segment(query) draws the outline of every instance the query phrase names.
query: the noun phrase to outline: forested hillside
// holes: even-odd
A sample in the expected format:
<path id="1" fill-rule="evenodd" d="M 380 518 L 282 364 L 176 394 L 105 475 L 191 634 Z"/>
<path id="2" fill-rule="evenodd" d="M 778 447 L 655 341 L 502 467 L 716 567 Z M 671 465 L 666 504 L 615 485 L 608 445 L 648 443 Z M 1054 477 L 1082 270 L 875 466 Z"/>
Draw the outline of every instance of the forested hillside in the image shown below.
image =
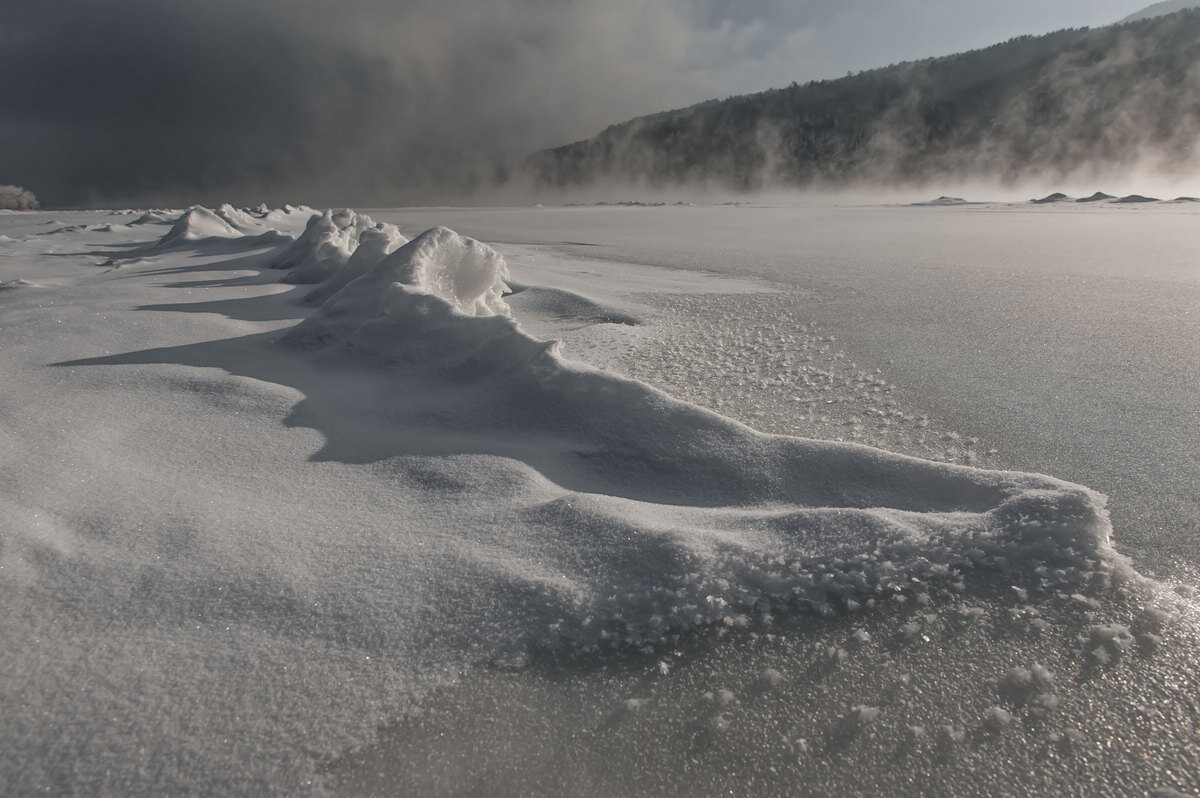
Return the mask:
<path id="1" fill-rule="evenodd" d="M 1037 37 L 1022 37 L 982 50 L 883 68 L 850 76 L 735 97 L 643 117 L 609 127 L 594 138 L 533 154 L 523 166 L 541 186 L 573 187 L 610 179 L 663 187 L 688 182 L 748 189 L 769 185 L 844 184 L 858 182 L 919 182 L 947 177 L 1020 178 L 1080 176 L 1135 164 L 1170 172 L 1192 162 L 1200 129 L 1200 10 L 1096 29 L 1071 29 Z"/>

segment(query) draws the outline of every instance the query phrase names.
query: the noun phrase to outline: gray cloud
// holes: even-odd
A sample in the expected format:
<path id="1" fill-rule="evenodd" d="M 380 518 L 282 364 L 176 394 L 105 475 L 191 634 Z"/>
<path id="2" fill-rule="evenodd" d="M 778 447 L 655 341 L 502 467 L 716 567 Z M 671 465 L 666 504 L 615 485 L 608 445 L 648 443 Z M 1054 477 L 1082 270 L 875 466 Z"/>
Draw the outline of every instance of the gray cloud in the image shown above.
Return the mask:
<path id="1" fill-rule="evenodd" d="M 982 4 L 926 0 L 905 3 L 760 0 L 402 0 L 208 0 L 204 3 L 131 0 L 0 0 L 4 19 L 0 38 L 0 181 L 29 185 L 49 204 L 212 200 L 347 203 L 442 201 L 460 189 L 490 182 L 498 166 L 532 150 L 584 137 L 628 117 L 727 94 L 835 74 L 846 65 L 900 57 L 878 42 L 897 39 L 895 9 L 905 7 L 912 24 L 928 27 L 927 15 L 942 13 L 956 25 L 975 24 L 958 9 Z M 1090 0 L 1087 7 L 1111 6 L 1114 18 L 1137 8 L 1136 0 Z"/>
<path id="2" fill-rule="evenodd" d="M 368 0 L 332 4 L 292 0 L 211 0 L 203 4 L 136 0 L 21 4 L 0 35 L 0 72 L 10 77 L 0 88 L 0 178 L 32 184 L 47 201 L 75 203 L 183 192 L 253 195 L 298 192 L 331 201 L 402 200 L 432 184 L 455 187 L 490 178 L 494 165 L 533 148 L 588 134 L 603 124 L 680 100 L 690 102 L 713 93 L 717 86 L 699 65 L 682 4 L 649 0 L 613 0 L 607 3 L 449 0 L 390 3 Z"/>
<path id="3" fill-rule="evenodd" d="M 40 207 L 38 201 L 33 193 L 19 186 L 7 185 L 0 185 L 0 209 L 7 210 L 36 210 Z"/>

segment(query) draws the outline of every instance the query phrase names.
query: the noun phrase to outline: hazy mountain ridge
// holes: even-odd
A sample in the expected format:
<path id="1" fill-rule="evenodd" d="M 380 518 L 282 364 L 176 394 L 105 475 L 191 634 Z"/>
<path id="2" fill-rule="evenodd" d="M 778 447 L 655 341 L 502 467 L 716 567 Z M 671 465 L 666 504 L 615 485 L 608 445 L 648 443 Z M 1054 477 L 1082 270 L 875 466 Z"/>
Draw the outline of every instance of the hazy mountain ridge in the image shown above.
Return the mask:
<path id="1" fill-rule="evenodd" d="M 1200 2 L 1196 0 L 1162 0 L 1122 19 L 1120 23 L 1126 23 L 1174 13 L 1182 10 L 1195 8 L 1200 6 Z"/>
<path id="2" fill-rule="evenodd" d="M 536 153 L 522 164 L 539 185 L 567 187 L 614 179 L 661 186 L 690 182 L 740 188 L 774 185 L 837 184 L 860 182 L 918 182 L 949 177 L 997 178 L 1012 181 L 1028 177 L 1057 178 L 1139 165 L 1166 171 L 1190 162 L 1200 130 L 1200 11 L 1185 12 L 1099 29 L 1069 29 L 1038 37 L 1021 37 L 981 50 L 878 69 L 851 76 L 707 102 L 614 124 L 593 138 Z"/>

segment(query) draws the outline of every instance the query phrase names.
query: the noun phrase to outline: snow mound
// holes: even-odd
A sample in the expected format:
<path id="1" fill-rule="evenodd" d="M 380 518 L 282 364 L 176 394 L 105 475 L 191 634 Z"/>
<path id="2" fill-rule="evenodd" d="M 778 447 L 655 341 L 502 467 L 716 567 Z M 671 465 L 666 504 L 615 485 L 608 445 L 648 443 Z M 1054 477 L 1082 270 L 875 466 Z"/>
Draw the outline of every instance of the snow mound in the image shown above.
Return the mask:
<path id="1" fill-rule="evenodd" d="M 277 246 L 282 242 L 291 243 L 294 238 L 294 230 L 315 213 L 310 209 L 287 209 L 283 211 L 272 211 L 259 218 L 244 210 L 238 210 L 224 203 L 216 211 L 199 205 L 192 206 L 180 214 L 159 210 L 148 211 L 125 227 L 130 228 L 146 225 L 171 224 L 170 230 L 157 240 L 146 244 L 135 246 L 121 254 L 112 256 L 107 262 L 176 252 L 189 249 L 213 252 L 230 252 Z"/>
<path id="2" fill-rule="evenodd" d="M 251 249 L 257 247 L 274 245 L 283 240 L 290 240 L 289 236 L 270 227 L 250 224 L 248 218 L 226 205 L 217 211 L 200 206 L 193 206 L 183 213 L 173 224 L 170 230 L 154 243 L 135 248 L 122 257 L 134 257 L 190 249 Z"/>
<path id="3" fill-rule="evenodd" d="M 157 242 L 160 249 L 174 248 L 210 238 L 238 238 L 244 234 L 233 227 L 219 215 L 210 209 L 200 206 L 192 206 L 175 222 L 171 229 Z"/>
<path id="4" fill-rule="evenodd" d="M 530 485 L 549 483 L 559 494 L 549 499 L 544 488 L 506 498 L 536 557 L 506 562 L 505 584 L 518 596 L 530 643 L 588 651 L 598 647 L 657 644 L 698 626 L 744 626 L 766 613 L 864 603 L 961 583 L 978 572 L 1041 585 L 1065 584 L 1113 566 L 1104 497 L 1080 486 L 1036 474 L 988 471 L 917 459 L 852 444 L 762 434 L 715 413 L 668 396 L 641 382 L 573 363 L 560 356 L 556 344 L 531 338 L 511 317 L 503 296 L 507 271 L 503 257 L 485 245 L 441 227 L 427 231 L 345 286 L 281 340 L 326 365 L 363 367 L 396 374 L 386 416 L 403 427 L 391 449 L 371 450 L 384 431 L 337 455 L 363 461 L 401 454 L 482 455 L 521 464 Z"/>
<path id="5" fill-rule="evenodd" d="M 599 324 L 608 323 L 635 326 L 641 323 L 639 319 L 621 311 L 607 307 L 579 294 L 567 290 L 532 286 L 514 286 L 506 300 L 513 310 L 519 313 L 532 313 L 564 320 L 571 320 L 586 324 Z"/>
<path id="6" fill-rule="evenodd" d="M 912 203 L 912 207 L 925 207 L 954 206 L 970 204 L 964 198 L 954 197 L 944 195 L 932 200 L 922 202 Z"/>
<path id="7" fill-rule="evenodd" d="M 389 258 L 384 267 L 395 275 L 398 282 L 411 286 L 416 291 L 434 296 L 446 302 L 459 312 L 469 316 L 509 315 L 509 309 L 501 297 L 509 290 L 504 281 L 509 277 L 505 260 L 491 247 L 442 227 L 435 227 L 422 234 L 403 249 L 403 253 Z"/>
<path id="8" fill-rule="evenodd" d="M 504 259 L 492 248 L 442 227 L 432 228 L 379 261 L 372 269 L 334 294 L 316 314 L 300 323 L 284 338 L 286 342 L 309 349 L 351 343 L 360 350 L 388 360 L 395 346 L 406 349 L 416 338 L 447 336 L 460 329 L 468 338 L 474 329 L 465 327 L 455 317 L 510 316 L 510 310 L 503 300 L 508 272 Z M 517 333 L 510 321 L 507 331 Z M 499 329 L 486 334 L 495 337 Z"/>
<path id="9" fill-rule="evenodd" d="M 1056 192 L 1039 199 L 1034 199 L 1030 202 L 1037 204 L 1048 204 L 1073 201 L 1071 197 L 1061 192 Z"/>
<path id="10" fill-rule="evenodd" d="M 1115 200 L 1113 202 L 1127 204 L 1150 203 L 1161 201 L 1156 198 L 1135 194 L 1131 194 Z"/>
<path id="11" fill-rule="evenodd" d="M 255 217 L 248 211 L 236 209 L 227 203 L 221 205 L 215 213 L 230 227 L 243 235 L 259 235 L 273 228 L 262 222 L 261 217 Z"/>
<path id="12" fill-rule="evenodd" d="M 349 209 L 335 210 L 330 209 L 309 219 L 306 229 L 297 239 L 275 256 L 270 265 L 274 268 L 290 270 L 289 274 L 283 278 L 283 283 L 310 284 L 322 282 L 330 277 L 347 263 L 358 244 L 359 237 L 363 231 L 373 227 L 374 223 L 368 216 L 360 215 Z"/>
<path id="13" fill-rule="evenodd" d="M 173 224 L 179 220 L 180 214 L 176 211 L 153 209 L 145 212 L 136 219 L 127 224 L 129 227 L 153 224 L 163 225 L 168 224 Z"/>
<path id="14" fill-rule="evenodd" d="M 1088 197 L 1077 199 L 1076 202 L 1081 203 L 1088 203 L 1115 199 L 1114 195 L 1112 195 L 1099 191 L 1098 191 Z"/>
<path id="15" fill-rule="evenodd" d="M 408 242 L 395 225 L 380 222 L 375 227 L 363 230 L 358 237 L 357 246 L 345 264 L 320 286 L 305 297 L 306 303 L 315 304 L 324 302 L 348 283 L 372 270 L 386 257 Z"/>

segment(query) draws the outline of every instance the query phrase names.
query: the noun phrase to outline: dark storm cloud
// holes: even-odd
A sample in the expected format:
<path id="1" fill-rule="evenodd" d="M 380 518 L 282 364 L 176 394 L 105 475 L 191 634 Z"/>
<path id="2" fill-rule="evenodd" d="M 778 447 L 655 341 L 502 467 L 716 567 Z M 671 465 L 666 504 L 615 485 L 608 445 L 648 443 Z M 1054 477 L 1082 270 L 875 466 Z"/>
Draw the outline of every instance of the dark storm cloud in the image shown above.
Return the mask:
<path id="1" fill-rule="evenodd" d="M 154 0 L 111 2 L 70 1 L 32 5 L 7 25 L 0 56 L 0 73 L 9 77 L 0 88 L 0 106 L 4 111 L 0 137 L 0 174 L 37 187 L 44 197 L 69 202 L 127 194 L 152 193 L 174 186 L 196 189 L 288 185 L 290 175 L 319 172 L 323 160 L 338 158 L 331 148 L 334 120 L 347 120 L 341 137 L 352 142 L 355 117 L 372 125 L 384 120 L 379 111 L 364 108 L 375 93 L 397 100 L 398 88 L 387 80 L 382 65 L 313 30 L 295 26 L 263 4 L 231 2 L 165 3 Z"/>
<path id="2" fill-rule="evenodd" d="M 628 117 L 728 94 L 839 74 L 846 69 L 931 53 L 889 50 L 906 18 L 921 30 L 944 31 L 973 22 L 961 8 L 997 5 L 925 0 L 904 3 L 761 0 L 348 0 L 337 3 L 308 0 L 0 0 L 0 182 L 29 186 L 47 205 L 73 203 L 289 200 L 322 203 L 440 201 L 461 189 L 490 182 L 498 165 L 535 149 L 585 137 Z M 1132 11 L 1138 0 L 1064 0 L 1061 6 L 1109 5 Z"/>
<path id="3" fill-rule="evenodd" d="M 469 2 L 465 0 L 319 3 L 300 0 L 211 0 L 204 2 L 63 0 L 20 4 L 7 12 L 0 43 L 0 180 L 31 185 L 47 202 L 76 203 L 187 192 L 246 196 L 294 191 L 326 201 L 398 200 L 433 183 L 445 189 L 489 180 L 495 165 L 528 149 L 587 134 L 596 126 L 676 100 L 694 101 L 715 90 L 689 61 L 694 43 L 680 36 L 688 29 L 670 3 L 617 0 L 611 3 Z"/>

